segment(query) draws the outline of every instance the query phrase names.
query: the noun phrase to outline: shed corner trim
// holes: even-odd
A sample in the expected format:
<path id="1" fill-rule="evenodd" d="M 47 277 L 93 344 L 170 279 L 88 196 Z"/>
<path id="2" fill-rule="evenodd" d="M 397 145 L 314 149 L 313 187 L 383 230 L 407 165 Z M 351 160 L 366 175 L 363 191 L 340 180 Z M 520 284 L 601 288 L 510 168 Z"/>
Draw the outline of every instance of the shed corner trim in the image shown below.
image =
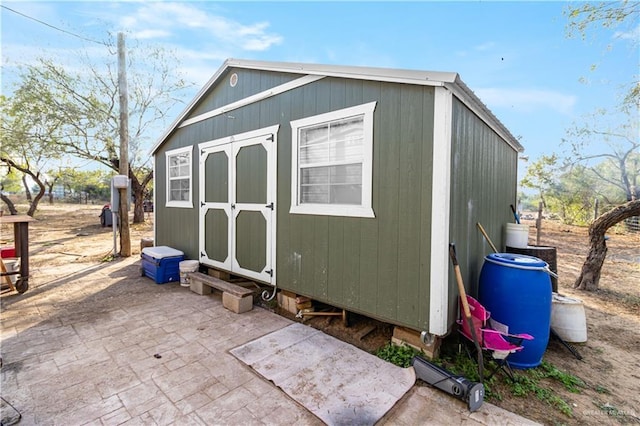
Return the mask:
<path id="1" fill-rule="evenodd" d="M 444 336 L 448 330 L 449 284 L 449 266 L 448 253 L 450 216 L 451 182 L 451 159 L 452 92 L 444 87 L 437 87 L 435 91 L 434 111 L 433 166 L 432 210 L 431 231 L 431 251 L 429 331 L 432 335 Z"/>

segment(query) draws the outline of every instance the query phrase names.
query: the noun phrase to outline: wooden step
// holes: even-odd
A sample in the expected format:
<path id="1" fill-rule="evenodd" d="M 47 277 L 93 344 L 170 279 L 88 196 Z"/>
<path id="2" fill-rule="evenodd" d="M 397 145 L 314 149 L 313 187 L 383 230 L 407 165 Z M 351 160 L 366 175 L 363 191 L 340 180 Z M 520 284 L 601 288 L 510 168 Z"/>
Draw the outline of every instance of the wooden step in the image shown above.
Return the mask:
<path id="1" fill-rule="evenodd" d="M 254 291 L 245 287 L 224 281 L 218 278 L 199 272 L 191 272 L 187 274 L 190 280 L 195 280 L 200 282 L 203 284 L 221 291 L 241 298 L 246 296 L 253 295 Z"/>

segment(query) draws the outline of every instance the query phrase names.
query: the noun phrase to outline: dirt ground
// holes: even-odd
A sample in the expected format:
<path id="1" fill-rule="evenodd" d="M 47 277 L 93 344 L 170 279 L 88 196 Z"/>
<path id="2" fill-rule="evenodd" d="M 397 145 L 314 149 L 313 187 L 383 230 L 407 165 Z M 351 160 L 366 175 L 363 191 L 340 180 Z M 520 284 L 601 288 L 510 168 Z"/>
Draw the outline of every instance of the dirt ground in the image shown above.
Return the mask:
<path id="1" fill-rule="evenodd" d="M 559 293 L 582 300 L 586 311 L 588 342 L 574 345 L 584 358 L 579 362 L 571 353 L 557 342 L 551 341 L 543 359 L 565 372 L 577 376 L 587 384 L 579 393 L 572 393 L 554 383 L 548 383 L 551 388 L 572 407 L 573 413 L 571 418 L 534 397 L 524 398 L 502 393 L 502 400 L 490 400 L 496 405 L 544 424 L 640 424 L 640 234 L 626 234 L 622 228 L 612 229 L 609 234 L 607 259 L 603 268 L 599 292 L 586 293 L 572 288 L 588 250 L 587 228 L 572 227 L 548 221 L 542 225 L 541 245 L 556 247 L 559 278 Z M 54 205 L 42 204 L 36 215 L 37 222 L 30 224 L 31 286 L 38 286 L 38 275 L 46 277 L 48 268 L 74 262 L 93 264 L 108 260 L 113 250 L 113 229 L 101 227 L 99 217 L 103 205 Z M 349 327 L 345 328 L 340 317 L 317 317 L 306 322 L 365 350 L 372 351 L 388 343 L 393 327 L 353 314 L 349 318 Z M 132 256 L 139 256 L 141 238 L 152 238 L 152 214 L 145 223 L 131 226 Z M 12 243 L 13 231 L 6 225 L 2 225 L 0 237 L 2 245 Z M 535 228 L 533 222 L 523 222 L 531 225 L 530 244 L 535 244 Z M 292 318 L 291 314 L 279 312 Z"/>

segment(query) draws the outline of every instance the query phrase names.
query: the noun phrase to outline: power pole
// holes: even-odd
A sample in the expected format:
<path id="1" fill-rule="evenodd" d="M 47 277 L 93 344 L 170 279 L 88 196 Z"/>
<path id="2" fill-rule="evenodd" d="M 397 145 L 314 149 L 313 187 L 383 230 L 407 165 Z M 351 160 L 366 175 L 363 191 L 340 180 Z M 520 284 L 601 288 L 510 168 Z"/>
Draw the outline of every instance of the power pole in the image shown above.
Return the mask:
<path id="1" fill-rule="evenodd" d="M 119 175 L 129 176 L 128 151 L 128 96 L 126 70 L 125 43 L 124 35 L 121 31 L 118 35 L 117 47 L 118 49 L 118 77 L 119 99 L 120 112 L 119 116 L 120 120 L 120 148 Z M 131 257 L 131 247 L 129 223 L 128 207 L 127 188 L 119 188 L 120 201 L 119 208 L 120 244 L 120 255 L 124 257 Z"/>

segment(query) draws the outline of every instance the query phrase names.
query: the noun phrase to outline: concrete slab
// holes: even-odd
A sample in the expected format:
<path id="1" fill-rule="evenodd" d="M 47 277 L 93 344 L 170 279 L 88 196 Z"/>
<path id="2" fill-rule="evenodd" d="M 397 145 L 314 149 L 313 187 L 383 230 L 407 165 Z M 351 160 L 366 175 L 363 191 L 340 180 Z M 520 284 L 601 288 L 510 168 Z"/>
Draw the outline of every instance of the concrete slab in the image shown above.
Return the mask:
<path id="1" fill-rule="evenodd" d="M 295 323 L 232 350 L 232 354 L 283 390 L 290 396 L 329 425 L 357 424 L 362 425 L 374 425 L 414 384 L 416 379 L 414 368 L 400 368 L 373 355 L 306 325 Z"/>
<path id="2" fill-rule="evenodd" d="M 0 297 L 0 353 L 3 363 L 0 380 L 1 396 L 22 413 L 22 424 L 98 425 L 267 424 L 323 424 L 318 418 L 230 354 L 229 350 L 286 327 L 292 322 L 260 307 L 239 315 L 224 309 L 219 293 L 202 297 L 177 283 L 159 285 L 139 274 L 139 260 L 136 256 L 108 263 L 94 264 L 72 263 L 59 267 L 31 270 L 30 290 L 22 295 L 4 292 Z M 486 404 L 476 413 L 469 414 L 464 403 L 428 387 L 414 386 L 378 424 L 526 424 L 527 420 Z M 10 409 L 3 405 L 2 416 L 10 416 Z"/>

